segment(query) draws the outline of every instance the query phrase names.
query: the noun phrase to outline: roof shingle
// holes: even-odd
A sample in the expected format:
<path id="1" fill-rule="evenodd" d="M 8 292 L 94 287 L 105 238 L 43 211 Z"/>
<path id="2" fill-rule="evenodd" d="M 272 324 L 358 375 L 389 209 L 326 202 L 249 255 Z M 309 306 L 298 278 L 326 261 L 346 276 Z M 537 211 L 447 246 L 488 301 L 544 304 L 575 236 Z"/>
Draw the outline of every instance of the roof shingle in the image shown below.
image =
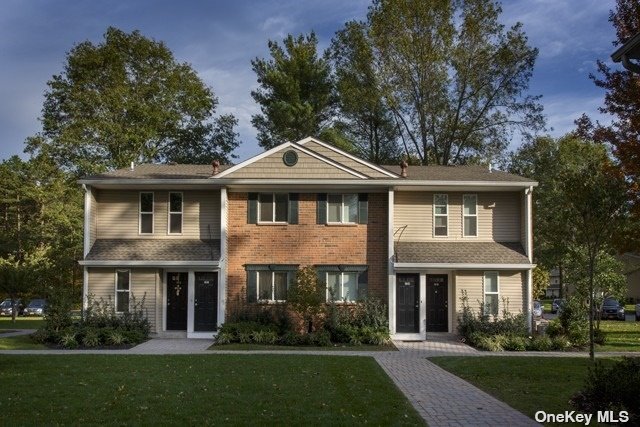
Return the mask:
<path id="1" fill-rule="evenodd" d="M 489 181 L 493 182 L 497 181 L 512 182 L 532 182 L 533 180 L 517 175 L 501 171 L 494 170 L 490 172 L 488 168 L 482 166 L 474 165 L 441 166 L 439 165 L 409 165 L 407 171 L 407 180 L 447 181 Z M 384 169 L 400 174 L 401 170 L 400 166 L 392 165 L 383 165 Z"/>
<path id="2" fill-rule="evenodd" d="M 450 264 L 466 263 L 473 264 L 530 264 L 520 242 L 446 242 L 435 241 L 431 242 L 397 242 L 396 247 L 396 263 L 409 263 Z"/>
<path id="3" fill-rule="evenodd" d="M 179 239 L 97 239 L 87 255 L 86 260 L 100 261 L 218 261 L 220 257 L 220 240 Z"/>

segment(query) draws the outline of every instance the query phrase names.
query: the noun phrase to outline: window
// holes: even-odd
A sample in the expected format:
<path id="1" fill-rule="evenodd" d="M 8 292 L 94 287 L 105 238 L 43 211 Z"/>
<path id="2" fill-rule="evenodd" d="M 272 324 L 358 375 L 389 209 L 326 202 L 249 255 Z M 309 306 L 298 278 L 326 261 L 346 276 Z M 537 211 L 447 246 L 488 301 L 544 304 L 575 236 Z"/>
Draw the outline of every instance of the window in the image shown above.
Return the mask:
<path id="1" fill-rule="evenodd" d="M 116 312 L 120 313 L 129 312 L 130 287 L 130 270 L 116 270 Z"/>
<path id="2" fill-rule="evenodd" d="M 141 192 L 139 196 L 139 234 L 153 234 L 154 230 L 154 192 Z"/>
<path id="3" fill-rule="evenodd" d="M 253 274 L 257 274 L 257 282 L 258 300 L 262 302 L 267 302 L 286 301 L 287 297 L 287 292 L 289 281 L 289 272 L 285 271 L 258 271 Z"/>
<path id="4" fill-rule="evenodd" d="M 288 219 L 288 193 L 261 193 L 259 196 L 258 222 L 269 223 L 286 223 Z"/>
<path id="5" fill-rule="evenodd" d="M 498 272 L 484 272 L 484 310 L 486 315 L 490 314 L 496 316 L 498 315 L 499 299 L 499 287 L 498 280 L 499 276 Z"/>
<path id="6" fill-rule="evenodd" d="M 358 223 L 358 194 L 329 194 L 327 206 L 328 212 L 327 216 L 328 220 L 328 223 Z"/>
<path id="7" fill-rule="evenodd" d="M 169 225 L 168 234 L 182 234 L 183 216 L 183 193 L 179 192 L 169 192 Z"/>
<path id="8" fill-rule="evenodd" d="M 331 300 L 332 297 L 335 301 L 354 302 L 358 299 L 358 272 L 338 272 L 331 271 L 326 273 L 327 293 L 327 300 Z"/>
<path id="9" fill-rule="evenodd" d="M 477 236 L 477 195 L 473 194 L 463 195 L 463 236 L 470 237 Z"/>
<path id="10" fill-rule="evenodd" d="M 435 237 L 444 237 L 448 236 L 448 194 L 434 194 L 434 230 L 433 232 Z"/>

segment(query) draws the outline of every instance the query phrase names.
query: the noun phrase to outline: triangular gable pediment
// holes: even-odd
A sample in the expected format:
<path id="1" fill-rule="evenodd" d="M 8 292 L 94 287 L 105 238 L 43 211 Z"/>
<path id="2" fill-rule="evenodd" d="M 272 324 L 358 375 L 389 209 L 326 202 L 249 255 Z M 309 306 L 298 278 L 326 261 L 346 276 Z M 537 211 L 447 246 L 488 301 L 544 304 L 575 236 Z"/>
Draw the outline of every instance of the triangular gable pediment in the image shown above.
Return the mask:
<path id="1" fill-rule="evenodd" d="M 396 178 L 396 174 L 381 168 L 313 138 L 307 138 L 295 143 L 287 142 L 230 168 L 211 178 L 257 179 L 358 179 L 381 178 Z M 285 161 L 285 154 L 292 151 L 296 154 L 288 156 L 297 158 L 294 165 L 289 161 Z"/>

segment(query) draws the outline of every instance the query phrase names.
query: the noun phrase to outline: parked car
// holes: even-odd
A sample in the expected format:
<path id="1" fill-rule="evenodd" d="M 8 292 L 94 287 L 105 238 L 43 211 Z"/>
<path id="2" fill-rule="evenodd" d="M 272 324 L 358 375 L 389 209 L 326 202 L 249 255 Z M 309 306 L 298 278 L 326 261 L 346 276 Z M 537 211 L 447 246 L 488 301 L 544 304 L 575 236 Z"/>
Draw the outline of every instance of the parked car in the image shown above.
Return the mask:
<path id="1" fill-rule="evenodd" d="M 44 313 L 44 309 L 46 305 L 46 300 L 42 299 L 32 299 L 24 310 L 23 316 L 42 316 Z"/>
<path id="2" fill-rule="evenodd" d="M 536 300 L 534 301 L 533 302 L 533 314 L 534 318 L 538 319 L 542 317 L 544 313 L 544 308 L 540 301 Z"/>
<path id="3" fill-rule="evenodd" d="M 636 304 L 635 309 L 635 317 L 636 321 L 640 321 L 640 304 Z"/>
<path id="4" fill-rule="evenodd" d="M 619 303 L 616 299 L 610 298 L 605 298 L 602 306 L 601 315 L 601 319 L 611 319 L 609 318 L 625 321 L 625 311 L 624 306 Z"/>
<path id="5" fill-rule="evenodd" d="M 0 305 L 0 316 L 12 316 L 13 312 L 12 299 L 5 299 Z M 17 314 L 18 316 L 22 315 L 24 310 L 24 306 L 19 298 L 15 302 L 15 306 L 17 310 Z"/>
<path id="6" fill-rule="evenodd" d="M 565 299 L 554 299 L 552 303 L 551 309 L 551 313 L 556 314 L 563 309 L 562 308 L 564 305 L 566 301 Z"/>

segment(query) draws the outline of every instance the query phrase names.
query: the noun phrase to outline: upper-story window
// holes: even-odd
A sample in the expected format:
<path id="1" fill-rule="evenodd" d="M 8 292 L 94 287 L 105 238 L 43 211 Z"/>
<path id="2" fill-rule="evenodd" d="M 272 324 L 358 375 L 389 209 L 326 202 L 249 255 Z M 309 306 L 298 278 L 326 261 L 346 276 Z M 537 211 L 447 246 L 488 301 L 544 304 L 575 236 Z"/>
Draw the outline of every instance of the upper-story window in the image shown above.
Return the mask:
<path id="1" fill-rule="evenodd" d="M 181 234 L 183 225 L 183 192 L 169 192 L 169 228 L 168 230 L 169 234 Z"/>
<path id="2" fill-rule="evenodd" d="M 477 212 L 477 194 L 464 194 L 463 197 L 463 236 L 468 237 L 474 237 L 478 235 Z"/>
<path id="3" fill-rule="evenodd" d="M 433 232 L 435 237 L 444 237 L 448 236 L 448 194 L 434 194 L 434 202 L 433 200 L 434 208 L 434 227 Z"/>
<path id="4" fill-rule="evenodd" d="M 139 234 L 153 234 L 154 230 L 154 192 L 139 192 Z"/>
<path id="5" fill-rule="evenodd" d="M 261 193 L 259 196 L 258 222 L 267 223 L 286 223 L 288 219 L 288 193 Z"/>
<path id="6" fill-rule="evenodd" d="M 327 213 L 328 223 L 343 223 L 352 224 L 358 222 L 358 194 L 329 194 L 327 206 L 328 211 Z"/>

